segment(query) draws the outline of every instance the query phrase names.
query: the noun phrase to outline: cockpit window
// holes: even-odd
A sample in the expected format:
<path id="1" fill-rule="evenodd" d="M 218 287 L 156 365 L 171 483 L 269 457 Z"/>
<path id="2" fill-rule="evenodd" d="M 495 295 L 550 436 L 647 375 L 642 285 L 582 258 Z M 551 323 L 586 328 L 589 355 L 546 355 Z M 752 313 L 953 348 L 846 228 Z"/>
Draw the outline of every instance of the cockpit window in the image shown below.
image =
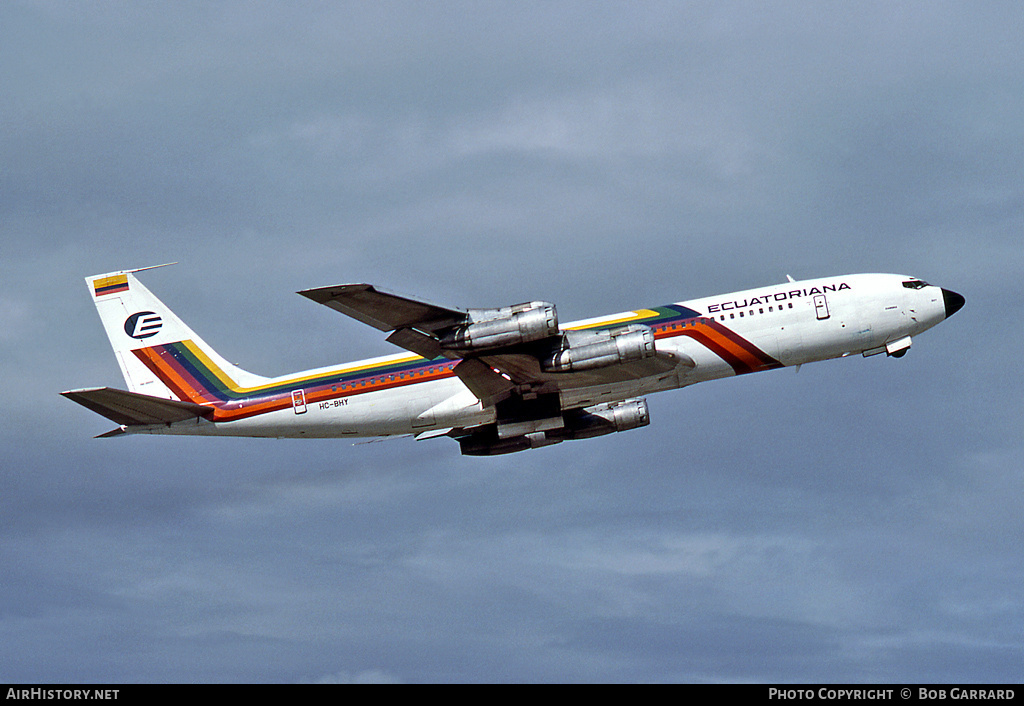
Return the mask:
<path id="1" fill-rule="evenodd" d="M 907 280 L 902 282 L 903 287 L 910 289 L 920 289 L 929 286 L 927 282 L 920 280 Z"/>

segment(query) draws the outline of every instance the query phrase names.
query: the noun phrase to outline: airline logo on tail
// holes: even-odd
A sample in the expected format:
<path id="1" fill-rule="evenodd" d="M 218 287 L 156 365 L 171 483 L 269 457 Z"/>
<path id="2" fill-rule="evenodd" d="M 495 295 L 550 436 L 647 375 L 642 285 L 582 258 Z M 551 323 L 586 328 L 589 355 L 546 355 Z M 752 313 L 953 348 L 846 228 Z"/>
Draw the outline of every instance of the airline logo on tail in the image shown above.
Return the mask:
<path id="1" fill-rule="evenodd" d="M 162 320 L 160 316 L 154 312 L 149 311 L 135 313 L 125 321 L 124 328 L 126 334 L 135 339 L 144 339 L 156 335 L 162 326 Z"/>

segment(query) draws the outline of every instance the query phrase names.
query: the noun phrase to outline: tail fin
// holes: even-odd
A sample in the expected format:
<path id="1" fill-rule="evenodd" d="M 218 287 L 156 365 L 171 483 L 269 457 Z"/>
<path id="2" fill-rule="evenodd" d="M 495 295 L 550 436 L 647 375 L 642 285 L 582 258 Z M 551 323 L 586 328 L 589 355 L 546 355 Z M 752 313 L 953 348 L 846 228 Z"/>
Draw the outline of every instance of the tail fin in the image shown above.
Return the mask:
<path id="1" fill-rule="evenodd" d="M 155 397 L 198 403 L 209 399 L 206 385 L 181 385 L 179 376 L 174 373 L 177 358 L 188 355 L 216 379 L 218 384 L 230 388 L 249 387 L 262 383 L 266 379 L 247 372 L 229 363 L 199 337 L 165 305 L 137 280 L 134 273 L 151 268 L 142 268 L 86 277 L 87 285 L 130 391 Z"/>

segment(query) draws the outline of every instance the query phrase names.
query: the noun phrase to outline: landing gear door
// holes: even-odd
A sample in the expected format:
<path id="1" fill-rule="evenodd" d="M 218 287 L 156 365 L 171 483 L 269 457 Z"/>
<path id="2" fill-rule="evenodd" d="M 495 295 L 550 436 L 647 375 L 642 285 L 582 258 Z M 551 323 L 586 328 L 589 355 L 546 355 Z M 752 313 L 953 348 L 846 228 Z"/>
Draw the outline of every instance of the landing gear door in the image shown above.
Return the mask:
<path id="1" fill-rule="evenodd" d="M 816 316 L 817 320 L 824 320 L 829 318 L 830 314 L 826 297 L 822 294 L 816 294 L 813 298 Z"/>

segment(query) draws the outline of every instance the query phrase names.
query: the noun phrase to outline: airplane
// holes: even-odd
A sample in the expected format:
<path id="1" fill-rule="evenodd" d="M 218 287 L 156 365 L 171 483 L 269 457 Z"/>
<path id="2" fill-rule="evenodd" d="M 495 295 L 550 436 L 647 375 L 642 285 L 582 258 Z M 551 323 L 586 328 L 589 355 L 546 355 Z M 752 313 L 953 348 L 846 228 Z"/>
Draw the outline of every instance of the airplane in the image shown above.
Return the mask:
<path id="1" fill-rule="evenodd" d="M 447 436 L 459 442 L 461 454 L 477 456 L 503 454 L 640 428 L 651 421 L 645 395 L 716 379 L 854 355 L 904 357 L 914 338 L 960 310 L 966 302 L 964 296 L 913 277 L 891 274 L 854 274 L 781 284 L 560 324 L 555 305 L 540 300 L 492 309 L 452 309 L 385 292 L 369 284 L 347 284 L 303 290 L 297 293 L 389 334 L 386 340 L 406 350 L 402 353 L 270 378 L 252 374 L 228 362 L 141 284 L 135 274 L 149 267 L 86 277 L 86 282 L 129 390 L 104 387 L 70 390 L 61 394 L 120 425 L 99 437 L 145 434 L 302 438 L 414 436 L 418 440 Z"/>

